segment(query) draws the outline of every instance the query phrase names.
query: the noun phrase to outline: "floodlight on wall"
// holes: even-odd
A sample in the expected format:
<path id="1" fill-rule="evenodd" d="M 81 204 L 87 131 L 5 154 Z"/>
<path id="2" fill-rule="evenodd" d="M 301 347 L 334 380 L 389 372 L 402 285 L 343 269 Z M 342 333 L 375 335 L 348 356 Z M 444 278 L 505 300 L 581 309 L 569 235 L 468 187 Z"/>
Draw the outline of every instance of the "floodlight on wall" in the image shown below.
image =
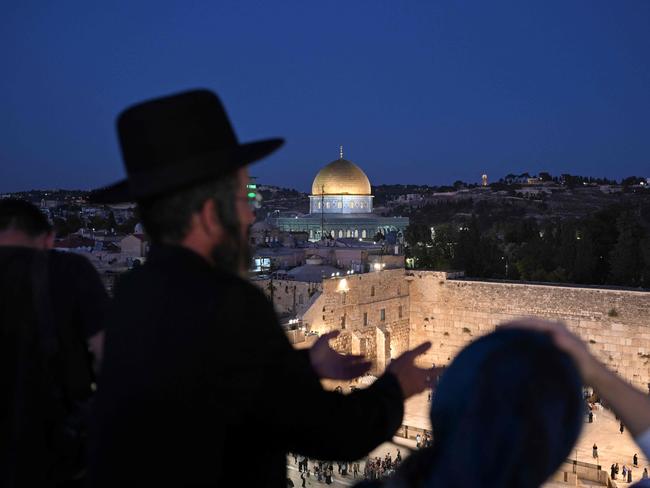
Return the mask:
<path id="1" fill-rule="evenodd" d="M 345 293 L 349 291 L 350 290 L 346 279 L 344 278 L 343 278 L 339 280 L 336 291 L 340 293 Z"/>

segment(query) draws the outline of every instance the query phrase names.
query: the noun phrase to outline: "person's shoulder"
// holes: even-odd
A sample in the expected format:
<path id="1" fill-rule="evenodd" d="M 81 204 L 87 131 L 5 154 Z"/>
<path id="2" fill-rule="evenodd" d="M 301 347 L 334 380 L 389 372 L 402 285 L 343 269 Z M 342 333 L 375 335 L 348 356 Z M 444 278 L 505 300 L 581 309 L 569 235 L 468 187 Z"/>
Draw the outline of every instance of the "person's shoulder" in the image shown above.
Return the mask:
<path id="1" fill-rule="evenodd" d="M 37 251 L 32 248 L 21 246 L 0 246 L 0 261 L 11 260 L 11 261 L 23 259 L 31 259 L 35 255 Z"/>
<path id="2" fill-rule="evenodd" d="M 218 273 L 218 277 L 217 279 L 222 285 L 226 285 L 223 288 L 229 296 L 236 300 L 238 298 L 246 301 L 252 307 L 265 307 L 270 303 L 267 297 L 259 287 L 254 285 L 251 281 L 234 274 L 228 273 Z"/>
<path id="3" fill-rule="evenodd" d="M 9 246 L 0 246 L 0 277 L 3 277 L 7 280 L 6 285 L 13 287 L 17 284 L 13 280 L 24 280 L 26 276 L 30 276 L 36 250 L 27 247 Z"/>

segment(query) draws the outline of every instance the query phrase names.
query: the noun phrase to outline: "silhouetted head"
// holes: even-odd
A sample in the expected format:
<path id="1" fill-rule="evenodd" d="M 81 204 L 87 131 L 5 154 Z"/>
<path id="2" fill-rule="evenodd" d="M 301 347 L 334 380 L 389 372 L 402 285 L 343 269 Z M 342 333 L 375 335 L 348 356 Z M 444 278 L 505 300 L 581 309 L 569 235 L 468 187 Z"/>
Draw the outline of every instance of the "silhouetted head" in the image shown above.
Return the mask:
<path id="1" fill-rule="evenodd" d="M 571 358 L 555 346 L 547 336 L 540 333 L 515 329 L 502 329 L 476 340 L 465 348 L 445 371 L 432 404 L 431 417 L 434 434 L 434 447 L 418 456 L 404 474 L 408 485 L 432 487 L 508 487 L 517 488 L 538 487 L 557 470 L 572 448 L 581 429 L 583 410 L 580 376 Z"/>
<path id="2" fill-rule="evenodd" d="M 29 202 L 19 199 L 9 198 L 7 199 L 0 199 L 0 245 L 5 246 L 14 246 L 29 247 L 39 249 L 48 249 L 53 246 L 54 236 L 52 228 L 44 214 L 36 207 Z"/>

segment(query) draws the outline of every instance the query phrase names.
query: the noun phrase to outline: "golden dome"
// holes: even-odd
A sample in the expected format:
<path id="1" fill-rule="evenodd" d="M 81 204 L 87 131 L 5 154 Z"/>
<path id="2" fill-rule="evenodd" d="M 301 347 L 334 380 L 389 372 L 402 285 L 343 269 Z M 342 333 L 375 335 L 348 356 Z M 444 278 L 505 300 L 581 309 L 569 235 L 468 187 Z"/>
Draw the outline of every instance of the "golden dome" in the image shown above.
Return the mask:
<path id="1" fill-rule="evenodd" d="M 340 158 L 330 163 L 321 169 L 314 179 L 312 186 L 312 195 L 371 195 L 371 186 L 368 178 L 361 168 L 346 159 Z"/>

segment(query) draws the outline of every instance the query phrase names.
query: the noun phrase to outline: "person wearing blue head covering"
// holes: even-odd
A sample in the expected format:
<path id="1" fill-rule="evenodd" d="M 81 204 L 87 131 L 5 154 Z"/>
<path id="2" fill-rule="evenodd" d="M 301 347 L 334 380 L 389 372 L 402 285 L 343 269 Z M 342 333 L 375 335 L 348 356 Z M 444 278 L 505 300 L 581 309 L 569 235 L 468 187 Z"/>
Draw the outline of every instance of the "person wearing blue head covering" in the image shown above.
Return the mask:
<path id="1" fill-rule="evenodd" d="M 582 383 L 579 372 L 573 360 L 556 346 L 548 335 L 539 332 L 509 328 L 498 330 L 475 341 L 462 350 L 443 375 L 431 407 L 431 419 L 434 436 L 434 446 L 419 451 L 407 459 L 394 477 L 384 482 L 385 488 L 473 487 L 516 488 L 538 487 L 553 474 L 567 457 L 580 432 L 584 410 L 581 394 Z"/>

